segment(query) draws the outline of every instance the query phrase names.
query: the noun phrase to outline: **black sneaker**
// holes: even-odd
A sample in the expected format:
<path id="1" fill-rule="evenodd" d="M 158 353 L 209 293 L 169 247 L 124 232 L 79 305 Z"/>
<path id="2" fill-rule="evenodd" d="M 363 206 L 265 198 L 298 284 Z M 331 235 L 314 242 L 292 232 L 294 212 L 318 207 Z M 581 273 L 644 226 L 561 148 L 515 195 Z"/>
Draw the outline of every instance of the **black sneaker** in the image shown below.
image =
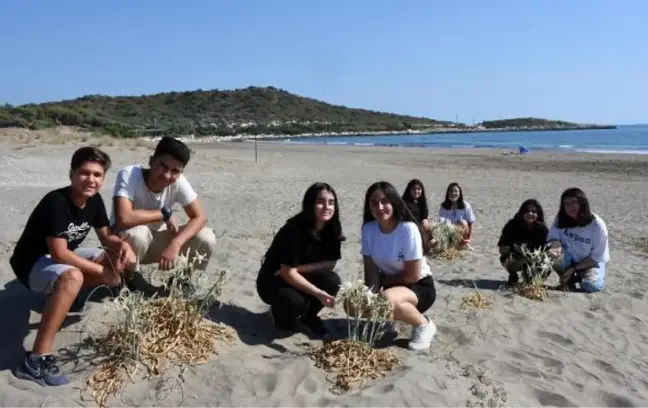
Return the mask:
<path id="1" fill-rule="evenodd" d="M 61 374 L 54 357 L 50 355 L 41 356 L 37 358 L 32 358 L 32 352 L 26 352 L 24 360 L 15 369 L 14 374 L 17 378 L 35 381 L 37 383 L 43 386 L 61 386 L 69 383 L 68 379 L 65 375 Z"/>
<path id="2" fill-rule="evenodd" d="M 300 322 L 309 329 L 312 333 L 314 335 L 321 338 L 325 337 L 329 334 L 329 330 L 326 327 L 322 319 L 317 316 L 309 316 L 305 315 L 300 318 Z"/>

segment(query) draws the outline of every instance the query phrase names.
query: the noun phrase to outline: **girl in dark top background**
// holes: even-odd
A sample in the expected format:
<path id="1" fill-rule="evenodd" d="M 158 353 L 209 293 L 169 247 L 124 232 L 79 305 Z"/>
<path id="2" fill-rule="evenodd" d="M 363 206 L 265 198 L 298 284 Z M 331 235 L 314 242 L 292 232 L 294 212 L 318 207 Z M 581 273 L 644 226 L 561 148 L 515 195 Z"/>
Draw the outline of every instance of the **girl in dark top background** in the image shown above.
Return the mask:
<path id="1" fill-rule="evenodd" d="M 520 207 L 516 215 L 505 224 L 498 242 L 501 263 L 509 273 L 507 285 L 516 285 L 519 281 L 519 277 L 518 272 L 522 270 L 524 265 L 520 250 L 522 244 L 525 244 L 529 250 L 534 250 L 545 246 L 548 233 L 548 228 L 545 223 L 543 209 L 540 203 L 535 199 L 527 199 Z"/>
<path id="2" fill-rule="evenodd" d="M 405 202 L 412 213 L 417 222 L 423 227 L 424 231 L 429 231 L 429 213 L 424 185 L 419 179 L 411 179 L 409 182 L 402 196 L 403 201 Z"/>
<path id="3" fill-rule="evenodd" d="M 340 278 L 333 270 L 337 262 L 341 257 L 341 242 L 345 240 L 342 233 L 337 196 L 333 188 L 325 183 L 315 183 L 308 188 L 303 198 L 301 212 L 288 220 L 275 236 L 264 258 L 257 280 L 257 291 L 263 302 L 269 304 L 275 327 L 281 330 L 296 331 L 300 323 L 307 327 L 314 335 L 322 337 L 327 334 L 327 329 L 321 319 L 317 316 L 324 306 L 334 308 L 336 295 L 341 284 Z"/>

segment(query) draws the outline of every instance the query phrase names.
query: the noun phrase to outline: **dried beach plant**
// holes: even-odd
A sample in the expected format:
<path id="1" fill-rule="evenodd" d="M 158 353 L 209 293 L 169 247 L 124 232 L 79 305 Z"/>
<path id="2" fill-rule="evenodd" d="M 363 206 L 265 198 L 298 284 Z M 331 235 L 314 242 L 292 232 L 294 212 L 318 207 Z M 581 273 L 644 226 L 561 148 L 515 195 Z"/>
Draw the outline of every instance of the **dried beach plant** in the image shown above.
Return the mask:
<path id="1" fill-rule="evenodd" d="M 213 280 L 202 272 L 194 270 L 194 266 L 205 258 L 197 253 L 191 259 L 188 252 L 179 256 L 173 269 L 166 272 L 158 271 L 169 277 L 168 296 L 147 298 L 140 293 L 130 291 L 126 288 L 108 305 L 116 314 L 117 320 L 103 336 L 92 341 L 99 360 L 98 369 L 90 375 L 86 385 L 98 405 L 105 408 L 108 399 L 122 389 L 126 380 L 134 377 L 140 367 L 144 367 L 148 376 L 162 375 L 170 363 L 187 366 L 205 363 L 210 356 L 217 353 L 217 342 L 231 342 L 235 339 L 232 329 L 221 324 L 211 323 L 204 319 L 209 309 L 219 299 L 228 274 L 223 270 Z"/>
<path id="2" fill-rule="evenodd" d="M 346 281 L 341 287 L 336 300 L 337 304 L 341 304 L 345 312 L 347 321 L 347 339 L 333 341 L 324 344 L 310 353 L 310 357 L 314 360 L 316 366 L 335 373 L 336 377 L 332 391 L 339 392 L 349 390 L 354 383 L 359 382 L 363 383 L 368 379 L 374 379 L 384 375 L 399 363 L 399 359 L 389 350 L 374 350 L 375 341 L 383 336 L 387 324 L 391 321 L 393 309 L 391 303 L 381 295 L 373 292 L 361 279 L 353 282 Z"/>
<path id="3" fill-rule="evenodd" d="M 523 262 L 523 268 L 521 274 L 522 281 L 516 289 L 518 294 L 533 300 L 544 300 L 548 295 L 544 282 L 551 274 L 553 270 L 553 262 L 545 247 L 533 250 L 529 250 L 524 243 L 520 248 L 520 252 Z"/>
<path id="4" fill-rule="evenodd" d="M 432 249 L 432 257 L 450 260 L 462 257 L 462 231 L 460 227 L 446 221 L 439 221 L 430 225 L 432 236 L 436 242 L 436 246 Z"/>
<path id="5" fill-rule="evenodd" d="M 492 299 L 480 292 L 475 284 L 475 290 L 471 294 L 462 298 L 462 308 L 485 309 L 489 308 L 492 304 Z"/>
<path id="6" fill-rule="evenodd" d="M 347 320 L 348 332 L 348 340 L 363 342 L 372 347 L 377 339 L 381 337 L 388 322 L 391 321 L 392 311 L 392 306 L 390 302 L 382 296 L 373 292 L 370 288 L 366 286 L 362 280 L 358 280 L 354 282 L 347 281 L 343 283 L 337 295 L 336 303 L 343 305 Z"/>

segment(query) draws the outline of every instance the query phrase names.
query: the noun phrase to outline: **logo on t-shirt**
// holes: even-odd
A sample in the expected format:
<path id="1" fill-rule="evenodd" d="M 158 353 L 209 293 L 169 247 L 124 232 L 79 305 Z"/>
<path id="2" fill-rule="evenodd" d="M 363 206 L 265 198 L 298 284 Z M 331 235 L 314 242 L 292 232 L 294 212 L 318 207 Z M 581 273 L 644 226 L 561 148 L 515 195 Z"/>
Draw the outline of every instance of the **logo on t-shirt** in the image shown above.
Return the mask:
<path id="1" fill-rule="evenodd" d="M 403 262 L 404 262 L 404 252 L 402 249 L 398 252 L 397 259 L 398 261 Z"/>
<path id="2" fill-rule="evenodd" d="M 589 244 L 591 243 L 591 238 L 589 238 L 583 237 L 576 233 L 565 230 L 563 234 L 570 239 L 574 241 L 582 243 Z"/>
<path id="3" fill-rule="evenodd" d="M 87 221 L 85 221 L 79 225 L 75 225 L 74 223 L 70 223 L 65 231 L 59 232 L 59 236 L 65 235 L 68 243 L 84 239 L 87 235 L 91 227 Z"/>

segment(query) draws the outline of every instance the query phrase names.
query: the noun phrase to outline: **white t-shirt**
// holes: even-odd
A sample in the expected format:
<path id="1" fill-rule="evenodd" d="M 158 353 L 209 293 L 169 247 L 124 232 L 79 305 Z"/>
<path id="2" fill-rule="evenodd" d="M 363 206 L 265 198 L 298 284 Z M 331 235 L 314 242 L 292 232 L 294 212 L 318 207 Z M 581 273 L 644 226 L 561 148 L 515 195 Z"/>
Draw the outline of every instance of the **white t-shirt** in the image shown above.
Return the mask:
<path id="1" fill-rule="evenodd" d="M 455 224 L 463 220 L 470 224 L 475 223 L 475 217 L 472 209 L 470 205 L 467 201 L 464 201 L 465 208 L 461 209 L 446 209 L 442 206 L 440 206 L 439 215 L 440 221 L 448 221 Z"/>
<path id="2" fill-rule="evenodd" d="M 431 275 L 431 271 L 426 259 L 423 255 L 423 250 L 422 239 L 418 228 L 414 222 L 400 222 L 396 228 L 389 234 L 383 233 L 380 229 L 377 221 L 371 221 L 362 226 L 361 252 L 363 256 L 369 256 L 380 271 L 387 275 L 396 275 L 404 272 L 404 261 L 421 260 L 421 278 Z"/>
<path id="3" fill-rule="evenodd" d="M 193 202 L 198 196 L 184 175 L 181 174 L 179 178 L 161 192 L 155 193 L 149 190 L 143 176 L 143 166 L 139 165 L 132 165 L 121 169 L 117 175 L 114 190 L 113 197 L 127 197 L 133 204 L 133 209 L 160 209 L 164 207 L 172 208 L 175 203 L 179 204 L 183 207 Z M 113 208 L 111 214 L 111 225 L 115 226 L 115 213 Z M 156 227 L 160 227 L 165 223 L 159 222 Z"/>
<path id="4" fill-rule="evenodd" d="M 595 262 L 608 263 L 610 259 L 608 241 L 608 231 L 605 222 L 595 214 L 593 214 L 595 218 L 592 222 L 583 227 L 567 228 L 557 228 L 556 225 L 557 220 L 555 220 L 550 229 L 546 241 L 559 240 L 564 247 L 570 252 L 573 261 L 577 263 L 590 256 Z"/>

